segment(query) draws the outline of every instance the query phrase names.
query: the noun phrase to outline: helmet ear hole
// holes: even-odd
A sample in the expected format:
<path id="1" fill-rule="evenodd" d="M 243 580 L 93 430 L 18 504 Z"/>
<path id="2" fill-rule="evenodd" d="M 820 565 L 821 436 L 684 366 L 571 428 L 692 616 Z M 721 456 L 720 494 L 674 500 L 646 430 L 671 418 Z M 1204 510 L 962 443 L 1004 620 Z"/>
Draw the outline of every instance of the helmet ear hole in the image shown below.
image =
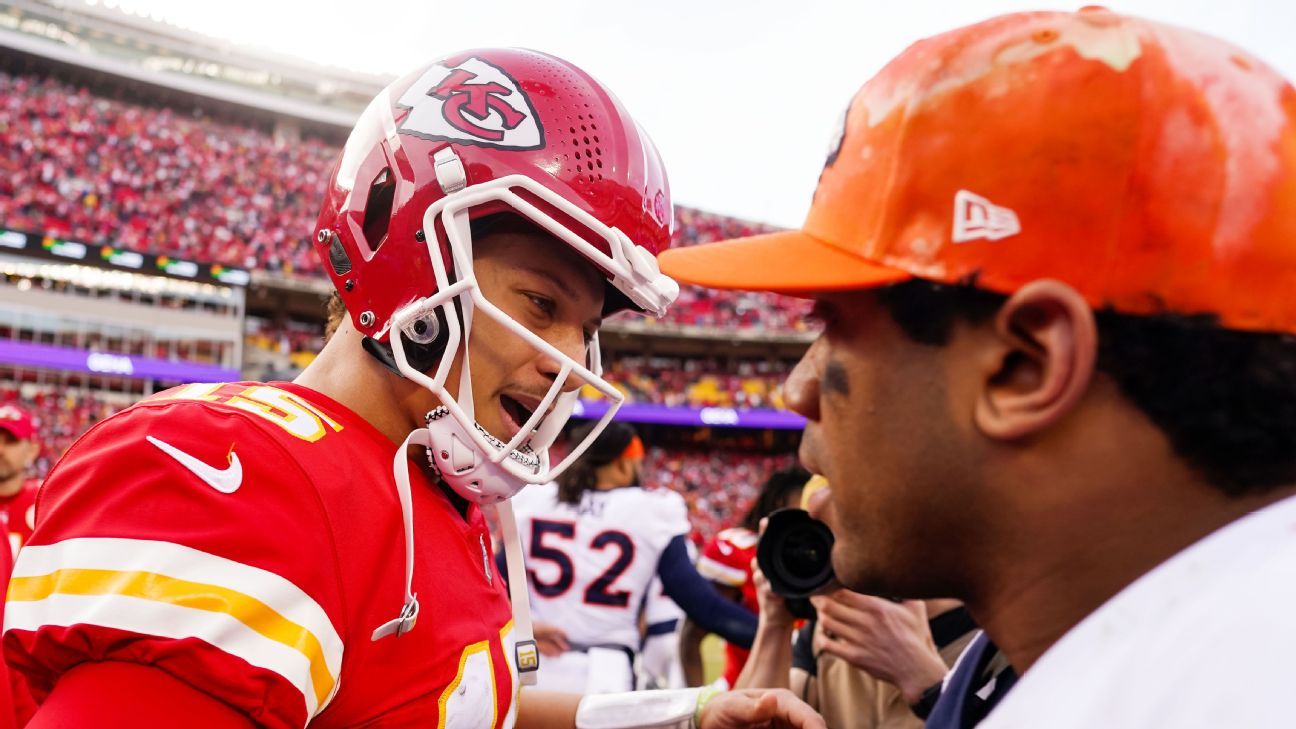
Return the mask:
<path id="1" fill-rule="evenodd" d="M 395 187 L 395 179 L 388 168 L 383 168 L 374 179 L 370 186 L 365 208 L 363 228 L 366 243 L 372 253 L 377 252 L 387 235 L 391 217 Z"/>

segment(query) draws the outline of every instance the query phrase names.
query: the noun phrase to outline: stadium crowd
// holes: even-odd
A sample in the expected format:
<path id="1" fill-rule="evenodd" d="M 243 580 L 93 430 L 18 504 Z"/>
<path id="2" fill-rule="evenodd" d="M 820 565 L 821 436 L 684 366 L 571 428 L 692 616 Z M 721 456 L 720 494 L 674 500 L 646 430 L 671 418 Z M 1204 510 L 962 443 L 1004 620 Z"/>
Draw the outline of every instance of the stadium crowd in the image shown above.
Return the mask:
<path id="1" fill-rule="evenodd" d="M 791 367 L 791 363 L 774 360 L 726 360 L 663 356 L 611 355 L 604 363 L 604 376 L 632 402 L 684 407 L 783 408 L 782 383 Z M 244 345 L 302 368 L 308 364 L 322 344 L 322 334 L 297 321 L 282 326 L 256 317 L 248 317 Z M 593 387 L 586 387 L 582 397 L 597 399 L 602 397 Z"/>
<path id="2" fill-rule="evenodd" d="M 42 479 L 67 448 L 90 427 L 129 404 L 129 400 L 110 399 L 80 390 L 63 389 L 50 386 L 33 386 L 29 384 L 19 388 L 12 383 L 0 384 L 0 404 L 16 402 L 30 413 L 37 431 L 41 449 L 33 466 L 34 476 Z"/>
<path id="3" fill-rule="evenodd" d="M 782 408 L 782 382 L 790 368 L 790 364 L 777 361 L 732 360 L 728 361 L 700 358 L 620 356 L 612 358 L 605 365 L 606 378 L 625 394 L 630 402 L 660 404 L 670 406 L 752 408 Z M 598 395 L 592 388 L 586 388 L 586 397 Z"/>
<path id="4" fill-rule="evenodd" d="M 308 239 L 328 170 L 340 148 L 314 138 L 288 142 L 256 129 L 187 115 L 170 108 L 156 108 L 104 98 L 55 79 L 0 73 L 0 226 L 146 252 L 294 275 L 320 277 L 323 272 Z M 645 320 L 645 326 L 673 325 L 786 332 L 805 331 L 803 303 L 763 293 L 729 293 L 686 287 L 669 315 L 661 321 Z M 676 245 L 689 245 L 768 231 L 773 228 L 687 208 L 677 208 Z"/>
<path id="5" fill-rule="evenodd" d="M 55 80 L 0 74 L 0 220 L 3 224 L 92 243 L 273 271 L 317 272 L 318 264 L 304 235 L 313 222 L 324 175 L 338 149 L 313 139 L 286 144 L 254 129 L 189 117 L 168 108 L 152 108 L 106 99 Z"/>
<path id="6" fill-rule="evenodd" d="M 737 522 L 751 505 L 760 486 L 773 471 L 796 464 L 796 453 L 786 453 L 774 456 L 737 450 L 726 451 L 701 449 L 648 447 L 641 475 L 644 488 L 671 488 L 681 493 L 688 504 L 693 531 L 692 538 L 700 544 Z"/>

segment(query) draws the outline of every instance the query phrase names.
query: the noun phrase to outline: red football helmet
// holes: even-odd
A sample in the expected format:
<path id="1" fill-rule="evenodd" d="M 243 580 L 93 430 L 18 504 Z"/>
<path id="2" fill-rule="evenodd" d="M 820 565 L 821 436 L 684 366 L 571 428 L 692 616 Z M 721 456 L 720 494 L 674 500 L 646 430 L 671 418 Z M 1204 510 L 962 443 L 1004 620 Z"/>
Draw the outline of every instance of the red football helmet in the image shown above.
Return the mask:
<path id="1" fill-rule="evenodd" d="M 508 497 L 524 484 L 551 481 L 602 429 L 598 428 L 560 464 L 550 467 L 547 451 L 577 403 L 575 391 L 562 393 L 568 377 L 594 387 L 614 402 L 601 424 L 609 421 L 623 397 L 601 377 L 597 338 L 585 362 L 575 362 L 499 310 L 481 295 L 472 270 L 472 221 L 498 212 L 519 214 L 576 249 L 609 279 L 608 309 L 631 306 L 660 315 L 679 293 L 675 282 L 658 271 L 655 256 L 670 245 L 673 215 L 665 172 L 655 147 L 608 89 L 569 62 L 526 49 L 488 49 L 453 54 L 396 81 L 375 98 L 361 116 L 334 170 L 316 230 L 317 250 L 354 323 L 373 352 L 390 352 L 390 363 L 406 377 L 431 389 L 445 407 L 429 415 L 430 451 L 445 481 L 466 497 L 486 503 Z M 504 444 L 476 423 L 470 396 L 461 402 L 445 386 L 450 367 L 467 341 L 474 314 L 492 317 L 541 352 L 562 363 L 562 373 L 516 436 Z M 463 367 L 458 392 L 470 393 L 470 367 Z M 425 361 L 416 356 L 420 346 L 432 355 Z"/>

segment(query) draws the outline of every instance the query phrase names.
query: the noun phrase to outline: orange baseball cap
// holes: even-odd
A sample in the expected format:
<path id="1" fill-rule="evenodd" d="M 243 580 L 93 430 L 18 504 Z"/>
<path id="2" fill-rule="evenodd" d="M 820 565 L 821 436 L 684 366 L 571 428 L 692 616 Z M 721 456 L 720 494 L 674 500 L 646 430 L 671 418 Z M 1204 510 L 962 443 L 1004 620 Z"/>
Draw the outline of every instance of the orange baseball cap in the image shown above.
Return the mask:
<path id="1" fill-rule="evenodd" d="M 1250 330 L 1296 332 L 1296 92 L 1286 80 L 1247 52 L 1202 34 L 1088 7 L 1075 13 L 1044 12 L 1007 15 L 940 35 L 911 46 L 859 90 L 847 111 L 802 230 L 666 251 L 659 260 L 664 272 L 680 280 L 715 288 L 771 291 L 796 295 L 882 286 L 914 278 L 950 283 L 973 282 L 980 288 L 1005 294 L 1042 277 L 1063 280 L 1093 305 L 1133 314 L 1214 314 L 1225 327 Z"/>

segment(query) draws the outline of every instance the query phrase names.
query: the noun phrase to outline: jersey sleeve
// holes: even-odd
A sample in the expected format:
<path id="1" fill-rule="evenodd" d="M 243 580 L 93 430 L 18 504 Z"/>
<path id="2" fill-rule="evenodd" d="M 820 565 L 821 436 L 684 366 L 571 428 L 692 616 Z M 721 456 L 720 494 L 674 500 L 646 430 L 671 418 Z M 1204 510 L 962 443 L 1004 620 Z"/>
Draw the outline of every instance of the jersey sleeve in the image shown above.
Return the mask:
<path id="1" fill-rule="evenodd" d="M 4 652 L 10 666 L 23 672 L 40 701 L 66 671 L 85 661 L 118 661 L 153 666 L 248 715 L 259 727 L 302 727 L 329 702 L 336 689 L 343 655 L 341 600 L 336 553 L 318 493 L 286 445 L 247 414 L 204 403 L 140 405 L 101 423 L 74 445 L 47 478 L 37 502 L 37 527 L 15 566 L 5 614 Z"/>
<path id="2" fill-rule="evenodd" d="M 716 583 L 732 587 L 740 588 L 747 584 L 751 576 L 750 563 L 755 545 L 755 535 L 744 529 L 735 528 L 722 531 L 705 545 L 697 564 L 699 573 Z"/>
<path id="3" fill-rule="evenodd" d="M 644 493 L 646 498 L 644 527 L 647 539 L 656 555 L 660 555 L 671 541 L 677 536 L 687 535 L 692 529 L 688 516 L 688 508 L 682 496 L 677 492 L 664 489 Z"/>

